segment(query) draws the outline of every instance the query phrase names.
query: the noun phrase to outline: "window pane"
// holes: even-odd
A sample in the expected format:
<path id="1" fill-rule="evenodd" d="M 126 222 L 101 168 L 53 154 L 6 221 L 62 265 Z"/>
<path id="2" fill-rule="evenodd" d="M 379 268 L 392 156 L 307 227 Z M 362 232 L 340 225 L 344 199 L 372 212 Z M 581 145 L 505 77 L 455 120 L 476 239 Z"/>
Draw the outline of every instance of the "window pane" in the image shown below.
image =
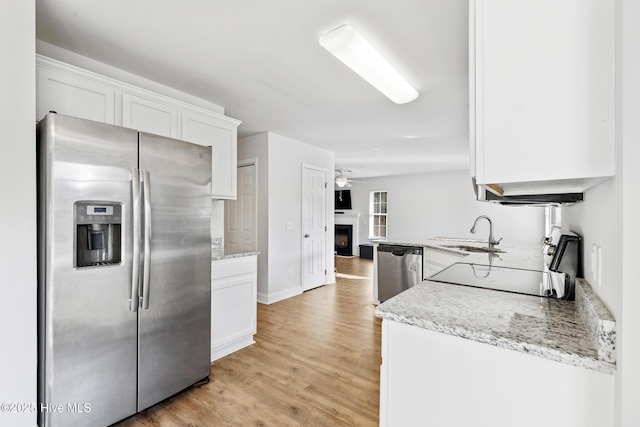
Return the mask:
<path id="1" fill-rule="evenodd" d="M 384 238 L 387 234 L 387 205 L 388 195 L 386 191 L 372 191 L 370 194 L 369 231 L 370 237 L 376 238 L 380 237 Z"/>

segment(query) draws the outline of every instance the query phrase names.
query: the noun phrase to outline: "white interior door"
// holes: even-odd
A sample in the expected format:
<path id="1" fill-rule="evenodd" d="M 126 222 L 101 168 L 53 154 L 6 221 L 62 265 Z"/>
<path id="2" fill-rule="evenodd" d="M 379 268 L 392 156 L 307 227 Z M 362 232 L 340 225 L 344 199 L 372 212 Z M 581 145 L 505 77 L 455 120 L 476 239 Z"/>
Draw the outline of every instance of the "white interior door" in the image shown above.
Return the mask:
<path id="1" fill-rule="evenodd" d="M 237 169 L 237 200 L 225 200 L 225 253 L 240 253 L 253 252 L 257 250 L 257 202 L 256 167 L 255 161 L 249 162 L 240 162 Z"/>
<path id="2" fill-rule="evenodd" d="M 303 165 L 302 178 L 302 280 L 303 291 L 325 284 L 326 280 L 326 184 L 326 170 Z"/>

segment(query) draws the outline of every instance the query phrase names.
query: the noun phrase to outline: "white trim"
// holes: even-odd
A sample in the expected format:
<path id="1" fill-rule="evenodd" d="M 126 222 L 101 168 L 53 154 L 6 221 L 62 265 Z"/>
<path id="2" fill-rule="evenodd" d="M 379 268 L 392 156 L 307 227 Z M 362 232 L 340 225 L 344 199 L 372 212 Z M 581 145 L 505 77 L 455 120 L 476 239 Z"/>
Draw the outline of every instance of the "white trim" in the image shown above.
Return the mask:
<path id="1" fill-rule="evenodd" d="M 243 336 L 225 344 L 211 347 L 211 352 L 210 361 L 212 362 L 223 357 L 243 348 L 256 343 L 253 339 L 253 334 L 249 336 Z"/>
<path id="2" fill-rule="evenodd" d="M 258 292 L 257 297 L 259 303 L 266 304 L 268 305 L 302 294 L 302 290 L 301 286 L 295 286 L 273 293 L 266 294 L 262 292 Z"/>

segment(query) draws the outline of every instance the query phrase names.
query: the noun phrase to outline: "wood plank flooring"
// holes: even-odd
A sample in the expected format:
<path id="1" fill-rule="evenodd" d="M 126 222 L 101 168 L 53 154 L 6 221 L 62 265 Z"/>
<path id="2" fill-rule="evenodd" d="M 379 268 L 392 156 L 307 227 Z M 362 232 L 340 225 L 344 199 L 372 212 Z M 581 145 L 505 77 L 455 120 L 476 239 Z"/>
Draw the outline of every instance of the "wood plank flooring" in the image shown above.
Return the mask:
<path id="1" fill-rule="evenodd" d="M 211 381 L 205 385 L 180 394 L 118 424 L 119 427 L 176 426 L 377 426 L 379 406 L 380 320 L 374 317 L 372 300 L 372 260 L 336 257 L 337 283 L 308 291 L 299 296 L 270 305 L 258 304 L 258 331 L 255 344 L 212 363 L 211 368 Z"/>

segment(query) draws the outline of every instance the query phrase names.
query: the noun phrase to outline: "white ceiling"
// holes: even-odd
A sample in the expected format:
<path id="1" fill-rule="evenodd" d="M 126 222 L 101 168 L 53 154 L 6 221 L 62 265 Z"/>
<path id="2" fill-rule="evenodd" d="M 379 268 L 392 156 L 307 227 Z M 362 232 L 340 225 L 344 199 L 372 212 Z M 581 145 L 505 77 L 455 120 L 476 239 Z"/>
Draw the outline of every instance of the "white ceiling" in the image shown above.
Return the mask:
<path id="1" fill-rule="evenodd" d="M 468 0 L 113 0 L 100 2 L 81 0 L 37 0 L 37 38 L 41 40 L 224 106 L 227 114 L 243 121 L 239 129 L 240 136 L 269 131 L 336 152 L 336 169 L 351 169 L 353 177 L 358 178 L 467 168 L 468 164 Z M 420 93 L 418 99 L 406 105 L 394 104 L 323 49 L 318 42 L 319 35 L 348 21 L 382 52 Z"/>

